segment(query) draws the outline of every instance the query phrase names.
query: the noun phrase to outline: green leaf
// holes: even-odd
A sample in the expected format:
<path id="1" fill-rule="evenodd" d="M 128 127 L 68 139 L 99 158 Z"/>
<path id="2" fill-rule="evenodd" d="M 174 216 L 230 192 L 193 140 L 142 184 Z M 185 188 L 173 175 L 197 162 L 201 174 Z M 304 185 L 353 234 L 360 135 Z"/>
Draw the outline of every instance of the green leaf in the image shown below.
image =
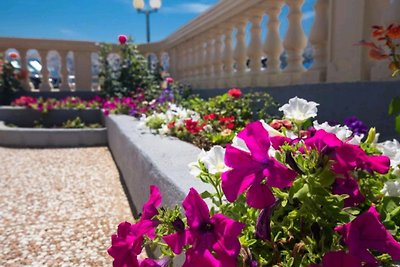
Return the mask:
<path id="1" fill-rule="evenodd" d="M 391 101 L 390 105 L 389 106 L 389 115 L 394 115 L 400 113 L 400 97 L 394 97 Z"/>
<path id="2" fill-rule="evenodd" d="M 213 194 L 209 193 L 211 192 L 205 191 L 201 193 L 201 197 L 204 199 L 208 198 L 212 198 L 213 196 Z"/>
<path id="3" fill-rule="evenodd" d="M 306 199 L 309 192 L 309 188 L 308 184 L 304 184 L 304 186 L 299 190 L 295 193 L 293 197 L 296 198 L 300 199 L 298 200 L 302 200 Z"/>
<path id="4" fill-rule="evenodd" d="M 400 133 L 400 115 L 397 115 L 395 119 L 395 128 L 397 133 Z"/>

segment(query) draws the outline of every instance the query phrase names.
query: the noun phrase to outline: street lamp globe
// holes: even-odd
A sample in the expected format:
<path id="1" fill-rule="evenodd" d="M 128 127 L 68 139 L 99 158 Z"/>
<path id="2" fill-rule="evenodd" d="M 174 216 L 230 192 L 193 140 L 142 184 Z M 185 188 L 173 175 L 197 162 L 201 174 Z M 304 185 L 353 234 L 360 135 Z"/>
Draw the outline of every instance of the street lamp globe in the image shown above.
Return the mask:
<path id="1" fill-rule="evenodd" d="M 139 10 L 143 10 L 145 5 L 144 0 L 133 0 L 133 5 L 135 9 Z"/>
<path id="2" fill-rule="evenodd" d="M 153 9 L 160 9 L 161 7 L 161 0 L 150 0 L 150 7 Z"/>

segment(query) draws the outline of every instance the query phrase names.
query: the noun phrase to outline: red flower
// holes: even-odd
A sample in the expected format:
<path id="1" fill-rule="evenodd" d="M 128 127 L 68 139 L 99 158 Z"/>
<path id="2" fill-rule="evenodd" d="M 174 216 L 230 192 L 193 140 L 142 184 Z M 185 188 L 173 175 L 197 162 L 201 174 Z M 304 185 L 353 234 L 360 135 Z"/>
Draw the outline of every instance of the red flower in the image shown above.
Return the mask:
<path id="1" fill-rule="evenodd" d="M 228 91 L 228 95 L 229 95 L 234 98 L 240 98 L 242 94 L 241 90 L 236 88 L 233 88 Z"/>
<path id="2" fill-rule="evenodd" d="M 378 26 L 376 25 L 372 27 L 374 29 L 372 34 L 374 38 L 378 38 L 383 36 L 386 31 L 383 27 L 384 26 Z"/>
<path id="3" fill-rule="evenodd" d="M 222 128 L 231 129 L 233 129 L 235 126 L 234 121 L 235 123 L 235 117 L 233 116 L 229 117 L 220 117 L 219 121 L 221 125 Z"/>
<path id="4" fill-rule="evenodd" d="M 166 84 L 171 84 L 175 81 L 174 80 L 172 77 L 168 77 L 164 80 L 168 83 Z"/>
<path id="5" fill-rule="evenodd" d="M 201 131 L 202 131 L 205 125 L 206 124 L 203 124 L 199 125 L 198 121 L 192 120 L 194 119 L 189 118 L 184 121 L 185 123 L 185 127 L 188 132 L 192 134 L 197 134 Z"/>
<path id="6" fill-rule="evenodd" d="M 211 114 L 204 115 L 203 118 L 205 120 L 214 120 L 218 117 L 217 116 L 215 113 L 211 113 Z"/>
<path id="7" fill-rule="evenodd" d="M 18 58 L 18 54 L 15 52 L 11 52 L 8 54 L 11 59 L 13 59 L 13 60 Z"/>
<path id="8" fill-rule="evenodd" d="M 175 121 L 172 121 L 168 123 L 167 126 L 168 129 L 171 129 L 175 127 Z"/>
<path id="9" fill-rule="evenodd" d="M 395 39 L 400 38 L 400 25 L 394 26 L 393 24 L 389 26 L 387 30 L 387 36 L 390 38 Z"/>
<path id="10" fill-rule="evenodd" d="M 121 45 L 127 44 L 126 43 L 128 39 L 126 35 L 119 35 L 118 38 L 119 41 Z"/>

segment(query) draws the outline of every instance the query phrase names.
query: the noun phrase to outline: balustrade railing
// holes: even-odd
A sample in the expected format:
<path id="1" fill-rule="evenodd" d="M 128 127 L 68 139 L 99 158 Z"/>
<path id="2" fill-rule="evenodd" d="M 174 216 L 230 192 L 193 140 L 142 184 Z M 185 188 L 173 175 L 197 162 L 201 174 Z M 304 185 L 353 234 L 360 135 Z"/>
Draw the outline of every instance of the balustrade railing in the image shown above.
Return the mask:
<path id="1" fill-rule="evenodd" d="M 330 82 L 346 82 L 375 80 L 391 80 L 390 73 L 387 69 L 387 62 L 379 62 L 369 59 L 366 49 L 353 45 L 361 40 L 370 40 L 371 25 L 388 25 L 394 22 L 400 23 L 400 0 L 363 1 L 333 0 L 314 0 L 313 23 L 308 37 L 303 27 L 303 19 L 307 19 L 302 12 L 302 7 L 307 0 L 222 0 L 217 4 L 156 45 L 141 45 L 140 49 L 159 54 L 159 48 L 169 55 L 169 72 L 178 79 L 192 84 L 194 88 L 206 89 L 237 86 L 242 87 L 263 87 L 267 86 Z M 313 61 L 311 66 L 304 66 L 304 53 L 311 45 L 313 53 Z M 280 28 L 283 24 L 281 14 L 283 9 L 288 9 L 286 33 L 282 35 Z M 262 38 L 262 32 L 266 32 L 266 39 Z M 309 10 L 307 16 L 311 16 Z"/>
<path id="2" fill-rule="evenodd" d="M 202 14 L 162 41 L 148 44 L 139 45 L 139 50 L 146 56 L 153 54 L 161 65 L 176 79 L 191 84 L 195 88 L 254 87 L 331 82 L 374 81 L 392 79 L 387 68 L 387 62 L 379 62 L 369 59 L 366 49 L 353 45 L 359 41 L 371 39 L 371 25 L 388 25 L 395 22 L 400 24 L 400 0 L 365 1 L 361 0 L 350 1 L 346 0 L 314 0 L 313 23 L 308 37 L 302 24 L 304 17 L 302 7 L 307 0 L 222 0 L 213 7 Z M 19 52 L 21 67 L 28 67 L 27 51 L 34 48 L 41 59 L 42 68 L 40 75 L 42 80 L 39 91 L 55 90 L 54 85 L 48 81 L 50 77 L 47 58 L 50 51 L 56 51 L 59 55 L 61 67 L 58 74 L 61 78 L 61 84 L 57 90 L 63 91 L 74 90 L 95 90 L 99 88 L 93 83 L 92 63 L 91 58 L 93 53 L 98 53 L 98 47 L 95 43 L 71 41 L 9 38 L 0 38 L 0 53 L 12 48 Z M 304 67 L 304 52 L 311 46 L 313 50 L 313 62 L 311 66 Z M 73 52 L 74 74 L 67 67 L 67 54 Z M 286 32 L 282 34 L 281 27 L 283 23 L 281 14 L 285 8 L 287 12 Z M 29 89 L 34 89 L 28 78 L 23 83 Z M 164 65 L 163 55 L 168 54 L 168 66 Z M 262 38 L 265 31 L 266 37 Z"/>

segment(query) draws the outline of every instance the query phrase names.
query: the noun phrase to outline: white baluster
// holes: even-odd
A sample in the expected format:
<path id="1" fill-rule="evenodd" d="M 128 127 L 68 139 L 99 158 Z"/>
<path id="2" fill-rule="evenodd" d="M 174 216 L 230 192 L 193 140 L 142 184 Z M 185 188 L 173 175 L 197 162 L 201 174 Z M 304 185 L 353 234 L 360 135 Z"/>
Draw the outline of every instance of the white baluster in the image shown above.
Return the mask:
<path id="1" fill-rule="evenodd" d="M 206 59 L 206 79 L 205 88 L 210 88 L 210 83 L 211 79 L 213 79 L 213 61 L 214 41 L 214 37 L 213 33 L 215 32 L 209 32 L 207 36 L 207 40 Z"/>
<path id="2" fill-rule="evenodd" d="M 285 0 L 289 7 L 288 22 L 289 20 L 289 27 L 287 31 L 285 39 L 283 44 L 288 56 L 287 62 L 288 64 L 284 71 L 289 73 L 294 72 L 300 73 L 305 71 L 303 64 L 303 53 L 305 48 L 307 44 L 307 39 L 303 30 L 302 23 L 302 15 L 301 8 L 305 0 Z"/>
<path id="3" fill-rule="evenodd" d="M 28 91 L 32 91 L 30 90 L 32 89 L 29 82 L 29 71 L 27 65 L 28 67 L 27 54 L 27 49 L 20 49 L 19 52 L 20 55 L 21 71 L 24 73 L 22 74 L 26 74 L 26 78 L 25 76 L 21 81 L 21 83 L 24 89 Z"/>
<path id="4" fill-rule="evenodd" d="M 74 50 L 75 73 L 76 89 L 76 90 L 83 91 L 91 91 L 92 89 L 92 71 L 91 52 L 89 51 L 79 51 L 75 52 Z"/>
<path id="5" fill-rule="evenodd" d="M 233 26 L 229 23 L 224 29 L 224 45 L 223 58 L 223 62 L 224 80 L 222 86 L 224 86 L 228 87 L 232 86 L 231 81 L 234 69 L 233 68 L 233 62 L 234 64 L 233 55 L 232 38 Z"/>
<path id="6" fill-rule="evenodd" d="M 261 33 L 261 22 L 264 13 L 262 9 L 260 10 L 258 9 L 251 12 L 250 21 L 252 25 L 251 28 L 251 38 L 250 43 L 247 49 L 247 54 L 250 60 L 251 80 L 252 80 L 251 85 L 255 86 L 258 85 L 258 77 L 260 73 L 262 66 L 261 60 L 263 52 L 262 46 Z"/>
<path id="7" fill-rule="evenodd" d="M 213 54 L 214 62 L 213 61 L 214 78 L 212 79 L 212 83 L 211 88 L 215 88 L 219 86 L 219 80 L 221 79 L 222 75 L 222 50 L 221 52 L 222 46 L 222 33 L 221 29 L 217 29 L 215 33 L 216 33 L 216 36 L 214 46 L 214 56 Z"/>
<path id="8" fill-rule="evenodd" d="M 247 68 L 246 63 L 247 59 L 246 50 L 245 35 L 245 31 L 247 20 L 242 18 L 236 22 L 237 33 L 236 34 L 236 46 L 234 52 L 234 57 L 236 64 L 236 74 L 238 74 L 242 75 L 245 71 Z"/>
<path id="9" fill-rule="evenodd" d="M 47 65 L 47 57 L 48 51 L 46 50 L 38 50 L 39 56 L 40 54 L 42 68 L 41 71 L 41 75 L 42 75 L 41 79 L 41 83 L 39 88 L 41 92 L 49 91 L 52 89 L 52 85 L 49 82 L 49 73 Z"/>
<path id="10" fill-rule="evenodd" d="M 281 0 L 268 0 L 266 3 L 266 12 L 268 16 L 267 30 L 267 35 L 266 40 L 264 44 L 264 51 L 267 56 L 267 66 L 266 73 L 273 74 L 281 72 L 280 63 L 281 65 L 280 57 L 283 51 L 283 46 L 281 38 L 280 40 L 279 27 L 280 25 L 279 14 L 285 1 Z"/>
<path id="11" fill-rule="evenodd" d="M 69 72 L 68 74 L 67 63 L 67 57 L 68 51 L 64 51 L 66 50 L 58 52 L 60 53 L 61 77 L 61 82 L 60 91 L 70 91 L 70 88 L 68 80 Z"/>
<path id="12" fill-rule="evenodd" d="M 314 48 L 314 62 L 310 70 L 318 70 L 325 71 L 327 64 L 327 50 L 328 28 L 328 14 L 329 0 L 318 0 L 315 5 L 314 10 L 315 8 L 315 20 L 311 30 L 310 38 L 310 42 Z"/>

